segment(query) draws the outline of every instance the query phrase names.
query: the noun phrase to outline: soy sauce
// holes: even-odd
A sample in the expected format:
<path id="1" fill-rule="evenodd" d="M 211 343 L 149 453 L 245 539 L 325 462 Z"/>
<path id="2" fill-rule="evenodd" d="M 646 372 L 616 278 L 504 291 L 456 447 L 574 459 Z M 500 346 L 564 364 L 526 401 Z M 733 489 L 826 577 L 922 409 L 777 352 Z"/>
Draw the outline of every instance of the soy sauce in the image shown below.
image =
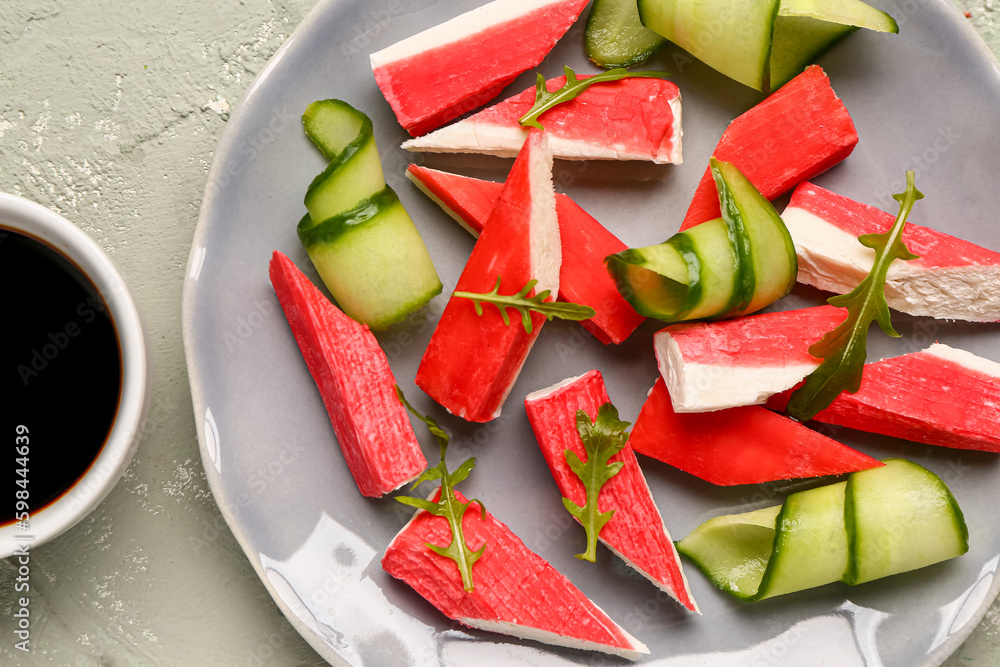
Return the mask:
<path id="1" fill-rule="evenodd" d="M 70 260 L 41 240 L 0 227 L 0 282 L 6 295 L 0 332 L 4 374 L 2 395 L 4 428 L 0 442 L 0 468 L 5 478 L 0 484 L 0 525 L 13 522 L 15 498 L 23 498 L 26 488 L 32 516 L 60 497 L 84 475 L 101 452 L 116 415 L 121 394 L 122 374 L 119 339 L 105 302 L 92 282 Z M 27 427 L 31 447 L 26 467 L 14 449 L 17 426 Z"/>

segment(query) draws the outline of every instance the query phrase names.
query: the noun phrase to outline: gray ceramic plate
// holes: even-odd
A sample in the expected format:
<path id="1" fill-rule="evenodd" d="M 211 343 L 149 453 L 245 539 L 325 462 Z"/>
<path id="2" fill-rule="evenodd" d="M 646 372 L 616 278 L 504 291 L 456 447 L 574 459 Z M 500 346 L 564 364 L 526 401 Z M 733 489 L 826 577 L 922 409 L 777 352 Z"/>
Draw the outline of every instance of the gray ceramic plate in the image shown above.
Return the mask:
<path id="1" fill-rule="evenodd" d="M 502 181 L 510 160 L 405 154 L 396 147 L 405 137 L 373 82 L 367 54 L 479 4 L 474 0 L 321 1 L 254 83 L 230 121 L 213 164 L 189 264 L 183 304 L 185 343 L 205 471 L 222 513 L 277 604 L 310 644 L 333 665 L 619 664 L 613 659 L 460 628 L 379 568 L 382 550 L 410 513 L 393 499 L 362 499 L 348 475 L 324 409 L 267 279 L 268 257 L 279 248 L 316 279 L 295 234 L 305 188 L 324 162 L 302 133 L 298 116 L 310 100 L 341 97 L 372 116 L 387 175 L 427 241 L 448 291 L 452 288 L 474 241 L 402 177 L 408 161 Z M 619 348 L 603 346 L 573 323 L 547 324 L 498 421 L 476 427 L 449 416 L 413 385 L 416 367 L 444 302 L 443 296 L 403 325 L 378 334 L 399 383 L 420 410 L 434 414 L 454 433 L 451 461 L 478 456 L 478 466 L 462 491 L 483 499 L 497 516 L 652 650 L 642 664 L 673 665 L 861 664 L 910 666 L 939 664 L 970 633 L 996 595 L 1000 534 L 995 491 L 1000 475 L 994 455 L 932 448 L 841 430 L 840 439 L 876 457 L 903 456 L 925 464 L 949 482 L 968 518 L 972 550 L 958 560 L 851 589 L 836 585 L 753 604 L 737 604 L 689 566 L 688 575 L 704 616 L 690 616 L 603 550 L 595 566 L 578 561 L 583 532 L 570 522 L 532 435 L 520 397 L 595 367 L 601 370 L 624 419 L 633 421 L 656 375 L 649 324 Z M 925 195 L 912 219 L 1000 250 L 1000 189 L 996 185 L 1000 138 L 1000 70 L 986 46 L 947 0 L 923 0 L 883 6 L 899 18 L 900 36 L 858 32 L 821 60 L 855 120 L 862 140 L 851 157 L 816 182 L 857 199 L 889 209 L 909 167 Z M 556 184 L 633 247 L 661 241 L 676 230 L 713 147 L 727 123 L 760 97 L 674 51 L 665 51 L 649 67 L 673 71 L 684 96 L 685 164 L 678 166 L 556 162 Z M 655 461 L 642 462 L 668 527 L 679 538 L 711 516 L 778 502 L 802 482 L 719 489 Z M 902 340 L 872 334 L 870 357 L 894 356 L 939 340 L 1000 361 L 1000 337 L 994 327 L 895 316 Z M 541 65 L 546 76 L 558 75 L 564 63 L 591 72 L 582 50 L 582 20 Z M 820 302 L 820 294 L 800 289 L 778 306 L 786 308 Z M 436 444 L 423 437 L 427 459 L 435 460 Z M 526 73 L 509 90 L 522 90 L 533 81 Z"/>

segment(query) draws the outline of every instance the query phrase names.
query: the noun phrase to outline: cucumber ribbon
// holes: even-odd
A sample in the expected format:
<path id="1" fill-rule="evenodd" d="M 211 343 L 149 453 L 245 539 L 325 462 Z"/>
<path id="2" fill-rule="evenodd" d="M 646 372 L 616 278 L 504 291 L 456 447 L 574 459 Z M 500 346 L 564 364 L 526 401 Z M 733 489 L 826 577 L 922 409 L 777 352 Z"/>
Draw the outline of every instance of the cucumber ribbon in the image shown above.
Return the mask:
<path id="1" fill-rule="evenodd" d="M 709 519 L 676 545 L 679 552 L 694 562 L 716 586 L 739 599 L 751 602 L 839 581 L 853 585 L 931 565 L 968 552 L 968 533 L 962 512 L 947 486 L 938 476 L 912 461 L 886 458 L 884 466 L 851 474 L 849 480 L 792 494 L 781 505 Z"/>
<path id="2" fill-rule="evenodd" d="M 898 33 L 898 24 L 891 16 L 859 0 L 757 0 L 737 2 L 730 0 L 637 0 L 639 24 L 684 49 L 693 56 L 732 79 L 765 93 L 775 90 L 799 73 L 827 50 L 860 28 L 889 33 Z M 627 62 L 632 62 L 645 54 L 636 42 L 636 58 L 622 57 Z M 619 9 L 610 16 L 622 16 L 626 9 Z"/>
<path id="3" fill-rule="evenodd" d="M 630 248 L 605 258 L 605 264 L 621 294 L 639 314 L 669 322 L 730 318 L 755 312 L 786 295 L 795 284 L 797 261 L 791 236 L 774 207 L 733 164 L 712 157 L 710 167 L 719 197 L 722 217 L 699 224 L 676 234 L 663 243 L 642 248 Z"/>
<path id="4" fill-rule="evenodd" d="M 327 166 L 309 185 L 304 201 L 307 211 L 297 226 L 297 235 L 331 295 L 346 314 L 374 329 L 382 329 L 401 320 L 440 293 L 442 286 L 428 251 L 416 227 L 394 191 L 385 181 L 370 117 L 341 100 L 329 99 L 312 102 L 303 113 L 303 126 L 306 134 L 329 162 Z"/>

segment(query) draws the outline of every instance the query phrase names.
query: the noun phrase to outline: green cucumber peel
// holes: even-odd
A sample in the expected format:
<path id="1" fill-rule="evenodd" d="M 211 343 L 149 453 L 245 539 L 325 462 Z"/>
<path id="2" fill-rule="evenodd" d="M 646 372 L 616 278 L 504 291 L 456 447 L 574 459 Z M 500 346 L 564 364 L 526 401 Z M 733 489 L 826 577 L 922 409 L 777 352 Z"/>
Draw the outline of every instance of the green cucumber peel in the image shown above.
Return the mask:
<path id="1" fill-rule="evenodd" d="M 744 312 L 753 298 L 756 286 L 756 277 L 754 272 L 752 255 L 753 251 L 750 238 L 746 229 L 744 218 L 730 184 L 727 180 L 724 171 L 728 166 L 738 172 L 738 168 L 728 163 L 720 162 L 713 155 L 710 159 L 710 168 L 717 190 L 723 220 L 728 230 L 730 243 L 736 257 L 736 272 L 734 277 L 733 294 L 727 307 L 718 315 L 721 318 Z"/>
<path id="2" fill-rule="evenodd" d="M 356 137 L 347 143 L 339 152 L 335 152 L 310 130 L 308 122 L 304 131 L 317 148 L 329 161 L 325 169 L 311 181 L 306 193 L 306 197 L 335 172 L 343 167 L 369 143 L 374 140 L 373 122 L 367 115 L 355 109 L 346 103 L 339 100 L 325 100 L 324 102 L 340 104 L 357 114 L 360 118 L 360 126 Z M 312 103 L 311 107 L 320 103 Z"/>
<path id="3" fill-rule="evenodd" d="M 375 219 L 382 212 L 395 205 L 401 205 L 397 195 L 391 187 L 387 185 L 383 189 L 360 201 L 350 209 L 323 221 L 314 221 L 307 212 L 297 225 L 297 233 L 302 244 L 307 250 L 319 244 L 334 242 L 352 228 Z"/>
<path id="4" fill-rule="evenodd" d="M 761 588 L 761 584 L 774 549 L 777 520 L 783 506 L 771 506 L 741 514 L 718 516 L 703 523 L 683 539 L 675 542 L 678 553 L 692 561 L 709 579 L 714 586 L 740 600 L 755 601 Z"/>
<path id="5" fill-rule="evenodd" d="M 729 0 L 638 0 L 637 7 L 641 23 L 716 70 L 741 83 L 763 92 L 772 92 L 800 72 L 826 50 L 857 27 L 892 33 L 898 32 L 898 25 L 891 16 L 859 0 L 755 0 L 751 2 L 733 2 Z"/>
<path id="6" fill-rule="evenodd" d="M 785 412 L 792 418 L 802 422 L 809 420 L 826 407 L 843 391 L 855 393 L 860 387 L 866 357 L 867 331 L 874 320 L 887 335 L 901 337 L 892 326 L 889 310 L 885 296 L 885 282 L 890 265 L 895 259 L 910 260 L 919 258 L 909 250 L 901 238 L 906 220 L 915 202 L 925 196 L 915 187 L 913 170 L 906 171 L 907 185 L 905 192 L 892 195 L 900 204 L 900 210 L 891 228 L 885 233 L 864 235 L 858 238 L 861 244 L 876 251 L 875 258 L 870 274 L 851 292 L 829 298 L 828 304 L 849 309 L 846 320 L 809 348 L 810 354 L 823 360 L 819 367 L 808 376 L 804 385 L 792 393 Z"/>
<path id="7" fill-rule="evenodd" d="M 538 120 L 540 115 L 561 104 L 570 101 L 578 96 L 591 86 L 597 83 L 615 81 L 630 77 L 664 78 L 668 77 L 670 73 L 659 71 L 629 72 L 626 68 L 616 68 L 582 79 L 578 79 L 574 71 L 569 66 L 563 66 L 566 82 L 563 87 L 551 93 L 547 90 L 545 77 L 541 73 L 537 74 L 535 102 L 529 111 L 518 120 L 519 124 L 545 130 Z"/>
<path id="8" fill-rule="evenodd" d="M 531 297 L 526 297 L 537 283 L 536 279 L 531 280 L 515 295 L 500 295 L 501 277 L 498 275 L 494 289 L 487 293 L 475 293 L 463 291 L 454 291 L 453 296 L 472 300 L 477 314 L 483 316 L 482 303 L 491 303 L 497 306 L 505 325 L 510 326 L 510 319 L 506 309 L 512 309 L 520 313 L 523 327 L 528 334 L 532 333 L 533 327 L 530 314 L 537 311 L 549 320 L 556 318 L 577 321 L 589 319 L 595 316 L 596 312 L 593 308 L 581 304 L 552 301 L 545 301 L 550 295 L 550 290 L 544 290 Z"/>
<path id="9" fill-rule="evenodd" d="M 614 514 L 615 510 L 601 512 L 598 505 L 599 494 L 604 484 L 618 473 L 624 464 L 620 462 L 608 463 L 610 459 L 619 453 L 627 442 L 628 435 L 625 431 L 630 424 L 619 419 L 617 409 L 609 402 L 600 406 L 596 419 L 592 421 L 585 411 L 579 409 L 576 414 L 577 430 L 583 443 L 587 458 L 584 463 L 570 448 L 564 451 L 566 461 L 571 470 L 584 483 L 586 503 L 581 507 L 564 496 L 562 500 L 567 511 L 581 522 L 587 533 L 587 548 L 584 553 L 575 555 L 578 559 L 595 562 L 597 541 L 600 532 Z"/>
<path id="10" fill-rule="evenodd" d="M 968 530 L 963 513 L 951 491 L 939 476 L 917 463 L 902 458 L 886 458 L 883 468 L 854 473 L 848 478 L 845 499 L 844 516 L 851 557 L 841 580 L 848 585 L 856 585 L 901 572 L 908 571 L 965 554 L 969 551 Z M 905 509 L 884 498 L 907 499 Z"/>
<path id="11" fill-rule="evenodd" d="M 677 251 L 687 266 L 688 270 L 688 281 L 686 294 L 682 303 L 679 308 L 676 316 L 678 320 L 684 320 L 700 303 L 703 296 L 703 286 L 704 282 L 702 274 L 707 269 L 701 260 L 689 235 L 684 232 L 679 232 L 665 242 L 670 245 Z"/>
<path id="12" fill-rule="evenodd" d="M 453 472 L 448 471 L 445 459 L 450 437 L 432 417 L 421 414 L 408 403 L 398 385 L 396 391 L 397 397 L 407 410 L 427 425 L 430 432 L 438 440 L 440 447 L 440 461 L 436 466 L 430 467 L 417 478 L 410 489 L 415 488 L 425 481 L 441 480 L 441 488 L 438 502 L 433 502 L 425 498 L 402 496 L 394 498 L 401 503 L 447 519 L 453 539 L 446 547 L 427 543 L 427 547 L 439 555 L 452 559 L 458 567 L 465 592 L 472 592 L 474 588 L 472 569 L 474 565 L 484 553 L 486 548 L 485 542 L 476 550 L 470 549 L 465 539 L 462 524 L 463 517 L 470 505 L 474 503 L 479 506 L 482 521 L 486 519 L 486 508 L 478 498 L 460 502 L 454 491 L 454 486 L 464 481 L 475 466 L 475 457 L 469 458 Z"/>

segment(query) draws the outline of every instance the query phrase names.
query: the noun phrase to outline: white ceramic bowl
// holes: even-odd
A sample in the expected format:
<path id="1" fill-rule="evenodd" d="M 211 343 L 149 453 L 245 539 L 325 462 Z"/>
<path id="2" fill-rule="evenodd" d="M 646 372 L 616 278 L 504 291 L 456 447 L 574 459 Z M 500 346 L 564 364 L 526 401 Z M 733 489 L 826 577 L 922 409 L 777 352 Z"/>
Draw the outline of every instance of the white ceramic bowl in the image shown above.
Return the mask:
<path id="1" fill-rule="evenodd" d="M 57 536 L 74 525 L 94 509 L 116 484 L 132 459 L 141 437 L 150 402 L 152 379 L 149 339 L 141 314 L 122 276 L 112 261 L 87 234 L 57 213 L 21 197 L 0 193 L 0 230 L 9 230 L 22 233 L 42 241 L 60 252 L 85 273 L 108 306 L 111 319 L 118 334 L 122 366 L 122 383 L 119 407 L 110 431 L 98 456 L 84 475 L 59 498 L 42 509 L 31 507 L 27 531 L 15 523 L 0 527 L 0 558 L 17 553 L 25 544 L 34 547 Z M 13 512 L 13 497 L 8 504 Z"/>

